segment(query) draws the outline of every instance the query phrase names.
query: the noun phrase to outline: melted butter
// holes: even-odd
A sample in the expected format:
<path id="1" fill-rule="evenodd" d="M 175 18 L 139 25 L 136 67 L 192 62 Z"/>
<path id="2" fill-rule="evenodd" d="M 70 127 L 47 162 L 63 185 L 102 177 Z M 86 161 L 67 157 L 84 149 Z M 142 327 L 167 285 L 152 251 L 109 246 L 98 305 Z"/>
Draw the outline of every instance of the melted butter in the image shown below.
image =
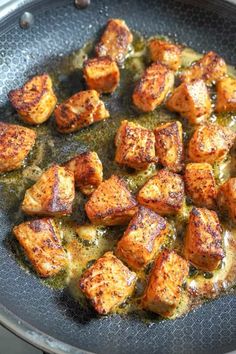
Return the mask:
<path id="1" fill-rule="evenodd" d="M 24 218 L 19 209 L 19 205 L 25 191 L 40 176 L 41 171 L 53 163 L 62 163 L 78 153 L 88 150 L 95 150 L 101 159 L 104 167 L 104 179 L 114 174 L 123 176 L 132 192 L 136 193 L 139 189 L 156 171 L 157 167 L 152 165 L 145 171 L 134 172 L 128 169 L 119 167 L 114 161 L 114 138 L 121 121 L 127 119 L 138 123 L 153 130 L 160 123 L 182 118 L 161 107 L 150 113 L 141 113 L 133 107 L 131 97 L 135 81 L 140 78 L 148 62 L 146 42 L 142 36 L 135 35 L 134 45 L 121 71 L 121 81 L 119 87 L 113 95 L 103 95 L 102 97 L 111 114 L 111 118 L 93 125 L 76 133 L 65 136 L 57 133 L 52 119 L 46 123 L 36 128 L 38 136 L 36 146 L 25 163 L 25 168 L 0 176 L 0 189 L 3 197 L 0 202 L 0 206 L 5 207 L 5 200 L 8 200 L 8 209 L 14 211 L 12 216 L 16 225 Z M 122 235 L 124 230 L 120 227 L 88 229 L 82 232 L 79 225 L 87 222 L 86 216 L 84 212 L 84 205 L 86 198 L 77 191 L 74 211 L 71 218 L 62 218 L 57 220 L 65 249 L 69 258 L 68 269 L 56 276 L 41 282 L 46 285 L 57 289 L 67 287 L 72 295 L 85 306 L 88 305 L 78 286 L 79 279 L 84 270 L 108 250 L 114 250 L 118 240 Z M 228 291 L 235 284 L 236 270 L 235 250 L 236 246 L 235 234 L 236 230 L 225 224 L 224 239 L 224 244 L 226 255 L 222 267 L 214 272 L 212 278 L 206 279 L 203 273 L 199 272 L 188 279 L 180 304 L 172 318 L 180 316 L 188 311 L 194 306 Z M 93 46 L 93 42 L 88 42 L 84 47 L 59 61 L 54 67 L 48 70 L 53 79 L 54 85 L 59 102 L 80 90 L 84 89 L 81 71 L 83 61 L 90 56 Z M 169 232 L 165 246 L 171 249 L 176 249 L 181 255 L 183 246 L 183 237 L 191 205 L 186 204 L 175 218 L 168 218 L 169 226 Z M 128 299 L 116 312 L 123 314 L 134 312 L 139 314 L 141 319 L 154 321 L 158 316 L 143 312 L 140 307 L 140 300 L 147 282 L 151 265 L 145 270 L 138 273 L 138 280 L 133 297 Z M 228 159 L 214 166 L 215 175 L 219 184 L 224 182 L 230 175 L 235 175 L 235 159 L 236 153 L 232 152 Z M 211 120 L 228 127 L 236 132 L 236 116 L 231 114 L 212 116 Z M 190 65 L 203 56 L 189 48 L 184 48 L 182 52 L 182 68 Z M 11 240 L 14 245 L 14 252 L 21 265 L 28 271 L 33 271 L 16 242 Z M 183 118 L 184 138 L 186 144 L 193 131 L 193 128 Z M 6 110 L 6 119 L 10 122 L 19 124 L 16 116 Z M 228 66 L 229 75 L 236 78 L 236 69 Z"/>

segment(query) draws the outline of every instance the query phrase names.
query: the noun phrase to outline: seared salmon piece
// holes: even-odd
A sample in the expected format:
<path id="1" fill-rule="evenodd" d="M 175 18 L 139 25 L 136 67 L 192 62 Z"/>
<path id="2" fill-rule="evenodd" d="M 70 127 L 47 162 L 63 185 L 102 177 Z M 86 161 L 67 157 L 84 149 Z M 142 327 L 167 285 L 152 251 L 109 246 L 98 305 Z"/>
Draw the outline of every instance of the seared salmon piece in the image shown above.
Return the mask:
<path id="1" fill-rule="evenodd" d="M 22 165 L 24 160 L 31 150 L 35 143 L 36 135 L 35 131 L 28 128 L 16 125 L 0 122 L 0 173 L 5 172 L 11 171 L 20 168 Z"/>
<path id="2" fill-rule="evenodd" d="M 150 55 L 151 60 L 154 62 L 158 61 L 166 65 L 172 70 L 177 71 L 181 64 L 181 50 L 180 46 L 179 46 L 167 41 L 155 38 L 152 38 L 148 43 L 148 47 Z"/>
<path id="3" fill-rule="evenodd" d="M 120 178 L 114 175 L 109 178 L 109 179 L 102 182 L 99 186 L 93 193 L 88 201 L 85 206 L 86 213 L 91 222 L 96 225 L 117 225 L 124 224 L 128 223 L 137 210 L 137 203 L 136 201 L 129 191 L 124 181 Z"/>
<path id="4" fill-rule="evenodd" d="M 195 131 L 189 143 L 188 149 L 188 153 L 189 159 L 193 162 L 206 162 L 210 164 L 214 164 L 217 161 L 223 160 L 229 152 L 234 143 L 236 135 L 234 132 L 227 128 L 221 126 L 217 124 L 208 124 L 199 126 Z"/>
<path id="5" fill-rule="evenodd" d="M 24 199 L 22 205 L 22 209 L 26 214 L 33 215 L 46 215 L 59 216 L 68 215 L 72 213 L 72 204 L 75 197 L 74 178 L 74 174 L 70 171 L 63 167 L 57 165 L 53 165 L 43 173 L 36 183 L 26 191 Z"/>
<path id="6" fill-rule="evenodd" d="M 101 37 L 99 42 L 96 46 L 95 50 L 97 57 L 109 56 L 113 60 L 115 60 L 119 65 L 123 64 L 124 60 L 125 60 L 132 42 L 133 40 L 133 36 L 131 32 L 126 24 L 124 20 L 118 19 L 109 19 L 106 26 L 105 30 Z"/>
<path id="7" fill-rule="evenodd" d="M 216 107 L 216 112 L 236 112 L 236 79 L 231 78 L 229 77 L 225 77 L 218 81 L 216 85 L 217 96 Z"/>
<path id="8" fill-rule="evenodd" d="M 87 60 L 84 64 L 83 72 L 86 83 L 89 89 L 93 89 L 101 93 L 112 93 L 117 87 L 119 83 L 120 79 L 120 74 L 119 69 L 115 61 L 110 58 L 111 57 L 105 56 L 107 57 L 100 57 Z"/>
<path id="9" fill-rule="evenodd" d="M 180 175 L 169 171 L 166 169 L 162 169 L 145 184 L 141 189 L 138 194 L 137 199 L 140 204 L 145 206 L 151 209 L 161 215 L 170 215 L 178 213 L 183 206 L 184 198 L 184 183 Z"/>
<path id="10" fill-rule="evenodd" d="M 198 124 L 204 122 L 210 115 L 212 111 L 210 98 L 207 87 L 203 80 L 197 80 L 187 83 L 183 83 L 176 88 L 166 103 L 166 107 L 171 111 L 177 112 L 183 117 L 188 119 L 190 123 L 194 124 Z"/>
<path id="11" fill-rule="evenodd" d="M 217 187 L 212 166 L 207 163 L 190 163 L 186 165 L 184 178 L 185 182 L 186 191 L 187 195 L 191 198 L 194 204 L 199 207 L 205 207 L 211 209 L 216 207 Z"/>
<path id="12" fill-rule="evenodd" d="M 207 85 L 209 85 L 220 79 L 227 74 L 227 66 L 224 60 L 219 55 L 212 51 L 210 51 L 204 55 L 201 59 L 192 64 L 192 65 L 181 72 L 180 79 L 185 82 L 190 82 L 197 79 L 203 79 Z"/>
<path id="13" fill-rule="evenodd" d="M 22 88 L 11 90 L 8 95 L 10 101 L 14 108 L 20 116 L 24 122 L 34 125 L 40 124 L 44 122 L 49 119 L 54 110 L 57 100 L 53 90 L 52 81 L 48 74 L 44 74 L 35 76 L 30 80 L 26 82 Z"/>
<path id="14" fill-rule="evenodd" d="M 149 281 L 142 300 L 142 304 L 144 308 L 150 311 L 157 313 L 164 317 L 169 317 L 173 315 L 181 300 L 182 286 L 188 275 L 189 270 L 189 266 L 187 261 L 180 256 L 174 251 L 165 250 L 160 253 L 155 262 L 150 275 Z"/>
<path id="15" fill-rule="evenodd" d="M 159 126 L 154 130 L 155 138 L 156 153 L 159 159 L 159 161 L 163 166 L 168 168 L 171 172 L 178 172 L 182 171 L 183 167 L 184 153 L 182 124 L 178 121 L 173 121 Z"/>
<path id="16" fill-rule="evenodd" d="M 167 230 L 167 224 L 164 218 L 147 208 L 141 206 L 138 211 L 135 215 L 130 222 L 128 227 L 123 236 L 118 243 L 117 247 L 116 252 L 117 257 L 121 259 L 130 267 L 136 270 L 144 268 L 147 264 L 151 262 L 160 249 L 164 242 L 166 238 Z"/>
<path id="17" fill-rule="evenodd" d="M 75 94 L 64 102 L 57 106 L 54 112 L 57 126 L 59 132 L 64 133 L 69 133 L 77 131 L 94 123 L 100 121 L 109 117 L 109 113 L 106 109 L 103 101 L 99 97 L 99 93 L 94 90 L 89 90 L 85 91 L 82 91 Z"/>
<path id="18" fill-rule="evenodd" d="M 96 152 L 89 151 L 91 152 L 86 152 L 76 156 L 66 163 L 64 166 L 72 172 L 74 173 L 75 181 L 76 186 L 80 189 L 80 191 L 86 195 L 90 195 L 101 183 L 103 179 L 103 167 L 101 162 Z"/>
<path id="19" fill-rule="evenodd" d="M 217 215 L 215 211 L 209 210 L 205 208 L 197 208 L 193 207 L 192 211 L 190 213 L 189 221 L 185 237 L 184 250 L 184 255 L 186 259 L 190 261 L 195 267 L 200 269 L 204 271 L 212 271 L 216 269 L 219 265 L 221 261 L 224 257 L 222 234 L 222 229 Z"/>
<path id="20" fill-rule="evenodd" d="M 236 178 L 234 177 L 235 178 L 231 178 L 224 183 L 224 184 L 220 186 L 217 197 L 218 206 L 222 211 L 226 211 L 234 223 L 236 223 Z"/>
<path id="21" fill-rule="evenodd" d="M 142 170 L 147 168 L 150 163 L 159 161 L 158 160 L 155 155 L 155 137 L 153 132 L 145 128 L 138 124 L 125 120 L 121 122 L 121 125 L 118 130 L 115 138 L 116 152 L 115 161 L 120 164 L 128 166 L 138 170 Z"/>
<path id="22" fill-rule="evenodd" d="M 42 277 L 47 277 L 55 275 L 66 267 L 67 263 L 67 257 L 65 252 L 61 244 L 60 233 L 52 218 L 42 218 L 44 219 L 31 220 L 23 223 L 13 228 L 13 232 L 15 236 L 24 250 L 28 258 L 34 267 L 37 273 Z"/>
<path id="23" fill-rule="evenodd" d="M 155 110 L 157 106 L 161 105 L 164 100 L 173 87 L 174 83 L 174 72 L 168 69 L 168 67 L 158 62 L 156 62 L 147 68 L 140 80 L 135 87 L 133 95 L 133 102 L 136 107 L 145 112 L 149 112 Z"/>
<path id="24" fill-rule="evenodd" d="M 136 279 L 136 274 L 128 269 L 112 252 L 106 252 L 103 256 L 96 261 L 93 265 L 84 272 L 79 282 L 79 286 L 82 291 L 89 300 L 96 311 L 101 315 L 105 315 L 115 311 L 119 305 L 120 305 L 130 296 L 131 296 L 134 290 Z"/>

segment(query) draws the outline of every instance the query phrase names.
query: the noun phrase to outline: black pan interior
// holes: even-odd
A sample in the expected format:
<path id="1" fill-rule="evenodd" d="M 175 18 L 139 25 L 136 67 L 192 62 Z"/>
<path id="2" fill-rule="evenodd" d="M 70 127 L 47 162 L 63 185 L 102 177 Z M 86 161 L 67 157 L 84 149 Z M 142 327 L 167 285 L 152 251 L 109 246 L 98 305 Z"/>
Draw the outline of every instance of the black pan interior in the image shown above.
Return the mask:
<path id="1" fill-rule="evenodd" d="M 236 299 L 232 296 L 226 296 L 220 299 L 206 304 L 201 308 L 178 320 L 147 323 L 142 322 L 134 316 L 125 317 L 115 316 L 99 318 L 92 312 L 85 312 L 71 297 L 66 291 L 56 291 L 43 286 L 37 277 L 28 274 L 19 267 L 9 245 L 10 232 L 15 214 L 19 206 L 4 199 L 4 191 L 0 189 L 0 303 L 28 324 L 45 333 L 72 346 L 97 353 L 189 353 L 221 353 L 236 349 Z M 76 10 L 71 1 L 42 1 L 32 2 L 31 10 L 35 17 L 34 26 L 28 30 L 21 30 L 18 23 L 22 10 L 15 12 L 13 16 L 0 25 L 0 105 L 1 119 L 6 120 L 13 114 L 7 102 L 7 92 L 20 85 L 31 75 L 49 70 L 60 61 L 61 57 L 82 46 L 84 42 L 95 36 L 110 16 L 124 18 L 130 27 L 146 35 L 159 33 L 175 37 L 180 42 L 185 43 L 199 51 L 215 50 L 231 64 L 236 64 L 236 53 L 235 49 L 236 37 L 236 7 L 221 6 L 221 2 L 215 1 L 213 9 L 210 2 L 203 2 L 202 7 L 196 7 L 189 3 L 169 0 L 154 0 L 106 1 L 92 0 L 90 7 L 85 10 Z M 61 155 L 66 154 L 62 146 Z M 53 155 L 49 159 L 53 160 Z"/>

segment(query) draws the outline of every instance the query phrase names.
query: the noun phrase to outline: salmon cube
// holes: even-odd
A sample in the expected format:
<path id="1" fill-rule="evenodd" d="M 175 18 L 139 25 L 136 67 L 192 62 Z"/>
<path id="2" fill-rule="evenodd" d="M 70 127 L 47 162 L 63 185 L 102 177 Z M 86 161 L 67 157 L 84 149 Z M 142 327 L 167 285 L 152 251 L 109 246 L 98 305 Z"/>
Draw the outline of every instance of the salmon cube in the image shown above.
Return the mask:
<path id="1" fill-rule="evenodd" d="M 185 258 L 191 262 L 194 266 L 204 271 L 212 271 L 216 269 L 219 265 L 221 261 L 224 257 L 224 253 L 222 245 L 223 242 L 222 237 L 222 229 L 217 215 L 215 211 L 209 210 L 205 208 L 196 208 L 194 207 L 190 213 L 189 221 L 185 237 L 184 250 L 184 254 Z"/>
<path id="2" fill-rule="evenodd" d="M 160 162 L 163 166 L 168 168 L 171 172 L 180 172 L 183 167 L 184 152 L 183 141 L 183 136 L 182 125 L 179 121 L 174 121 L 162 125 L 157 127 L 154 131 L 156 144 L 155 143 L 156 148 L 156 152 Z"/>
<path id="3" fill-rule="evenodd" d="M 106 252 L 103 256 L 96 261 L 93 265 L 84 272 L 79 282 L 80 289 L 90 301 L 95 310 L 101 315 L 105 315 L 115 311 L 119 305 L 120 305 L 130 296 L 131 296 L 134 290 L 136 279 L 136 274 L 128 269 L 119 259 L 114 256 L 112 252 Z"/>
<path id="4" fill-rule="evenodd" d="M 212 51 L 211 52 L 206 53 L 202 58 L 194 63 L 189 67 L 183 70 L 180 77 L 182 81 L 186 82 L 190 82 L 197 79 L 203 79 L 207 85 L 209 85 L 220 79 L 227 74 L 227 66 L 225 62 L 219 55 Z"/>
<path id="5" fill-rule="evenodd" d="M 36 133 L 31 129 L 17 125 L 9 124 L 0 122 L 0 173 L 5 172 L 11 171 L 17 169 L 21 167 L 25 159 L 31 150 L 35 143 L 36 137 Z"/>
<path id="6" fill-rule="evenodd" d="M 68 99 L 63 103 L 57 106 L 54 113 L 57 126 L 59 132 L 64 133 L 69 133 L 77 131 L 94 123 L 100 121 L 109 117 L 109 113 L 106 109 L 103 101 L 99 99 L 99 93 L 94 90 L 88 90 L 86 91 L 82 91 L 77 93 Z"/>
<path id="7" fill-rule="evenodd" d="M 130 267 L 136 270 L 144 268 L 147 264 L 151 262 L 160 249 L 164 242 L 166 238 L 167 228 L 167 224 L 164 218 L 149 209 L 144 207 L 140 207 L 137 213 L 130 222 L 128 227 L 123 236 L 118 243 L 116 253 L 116 255 L 126 263 Z"/>
<path id="8" fill-rule="evenodd" d="M 212 166 L 207 163 L 190 163 L 186 165 L 184 180 L 185 178 L 185 185 L 187 194 L 192 200 L 195 205 L 199 207 L 205 207 L 209 209 L 214 209 L 216 205 L 217 187 Z"/>
<path id="9" fill-rule="evenodd" d="M 111 59 L 116 61 L 119 65 L 123 64 L 124 60 L 125 60 L 133 40 L 133 36 L 131 32 L 126 24 L 124 20 L 118 19 L 108 19 L 107 25 L 103 34 L 100 39 L 99 43 L 96 45 L 95 52 L 98 57 L 105 56 L 109 56 Z"/>
<path id="10" fill-rule="evenodd" d="M 168 69 L 168 67 L 158 62 L 156 62 L 147 68 L 140 80 L 135 87 L 133 94 L 133 102 L 136 107 L 145 112 L 149 112 L 155 110 L 157 106 L 161 105 L 165 99 L 167 95 L 173 87 L 174 83 L 174 72 Z"/>
<path id="11" fill-rule="evenodd" d="M 65 252 L 61 244 L 60 233 L 53 219 L 51 218 L 42 218 L 44 219 L 31 220 L 14 227 L 13 232 L 15 236 L 24 250 L 28 258 L 34 267 L 37 273 L 42 277 L 47 277 L 55 275 L 66 267 L 67 263 L 67 257 Z"/>
<path id="12" fill-rule="evenodd" d="M 217 94 L 216 108 L 216 112 L 228 112 L 233 111 L 231 112 L 236 112 L 236 79 L 235 79 L 228 77 L 227 78 L 223 78 L 217 82 L 216 88 Z"/>
<path id="13" fill-rule="evenodd" d="M 36 183 L 26 191 L 24 199 L 22 205 L 22 209 L 26 214 L 33 215 L 46 215 L 59 216 L 68 215 L 72 213 L 72 207 L 73 201 L 75 197 L 74 178 L 74 174 L 70 171 L 63 167 L 57 165 L 53 165 L 43 173 Z"/>
<path id="14" fill-rule="evenodd" d="M 101 93 L 112 93 L 117 87 L 119 83 L 120 79 L 120 74 L 119 69 L 115 61 L 110 58 L 111 57 L 105 56 L 107 57 L 101 57 L 90 59 L 85 62 L 83 71 L 85 80 L 87 85 L 89 89 L 93 89 Z"/>
<path id="15" fill-rule="evenodd" d="M 166 107 L 171 111 L 177 112 L 183 117 L 188 119 L 190 123 L 194 124 L 198 124 L 204 122 L 210 115 L 212 110 L 211 107 L 211 102 L 207 87 L 203 80 L 196 80 L 189 83 L 183 83 L 175 89 L 173 93 L 166 103 Z"/>
<path id="16" fill-rule="evenodd" d="M 230 178 L 230 179 L 226 181 L 223 185 L 221 185 L 218 192 L 217 199 L 218 205 L 221 210 L 227 212 L 233 222 L 236 223 L 236 178 Z"/>
<path id="17" fill-rule="evenodd" d="M 91 196 L 85 206 L 86 213 L 91 222 L 96 225 L 117 225 L 124 224 L 128 223 L 137 210 L 137 203 L 136 201 L 129 191 L 124 181 L 120 178 L 114 175 L 107 180 L 101 183 Z"/>
<path id="18" fill-rule="evenodd" d="M 177 71 L 181 64 L 181 49 L 179 46 L 167 41 L 155 38 L 153 38 L 148 42 L 148 46 L 151 60 L 154 62 L 158 61 L 166 65 L 172 70 Z"/>
<path id="19" fill-rule="evenodd" d="M 145 206 L 162 215 L 170 215 L 175 214 L 179 212 L 183 205 L 184 199 L 184 183 L 180 175 L 169 171 L 166 169 L 162 169 L 145 184 L 141 189 L 138 194 L 137 199 L 140 204 Z"/>
<path id="20" fill-rule="evenodd" d="M 116 152 L 115 161 L 121 165 L 125 165 L 138 170 L 146 169 L 150 163 L 159 161 L 158 160 L 155 155 L 155 137 L 153 132 L 137 124 L 126 121 L 122 121 L 121 125 L 117 132 L 115 140 Z"/>
<path id="21" fill-rule="evenodd" d="M 180 256 L 174 251 L 165 250 L 161 253 L 160 253 L 155 262 L 151 272 L 148 284 L 143 297 L 142 302 L 143 307 L 148 310 L 159 314 L 164 317 L 168 317 L 172 316 L 180 303 L 182 290 L 181 288 L 188 275 L 189 269 L 188 262 Z"/>
<path id="22" fill-rule="evenodd" d="M 190 161 L 195 162 L 206 162 L 213 165 L 216 161 L 221 161 L 226 157 L 234 143 L 236 134 L 229 129 L 221 126 L 217 124 L 208 124 L 199 126 L 195 131 L 189 143 L 188 150 L 188 154 Z"/>
<path id="23" fill-rule="evenodd" d="M 24 122 L 35 125 L 40 124 L 44 122 L 49 119 L 54 110 L 57 100 L 52 87 L 52 81 L 49 75 L 45 74 L 42 75 L 34 76 L 31 80 L 27 81 L 22 88 L 16 89 L 9 92 L 8 96 L 11 103 L 17 112 Z"/>
<path id="24" fill-rule="evenodd" d="M 75 182 L 76 186 L 80 189 L 80 191 L 86 195 L 90 195 L 101 183 L 103 179 L 103 167 L 101 162 L 96 152 L 90 152 L 86 152 L 76 156 L 69 161 L 64 165 L 66 168 L 74 173 Z"/>

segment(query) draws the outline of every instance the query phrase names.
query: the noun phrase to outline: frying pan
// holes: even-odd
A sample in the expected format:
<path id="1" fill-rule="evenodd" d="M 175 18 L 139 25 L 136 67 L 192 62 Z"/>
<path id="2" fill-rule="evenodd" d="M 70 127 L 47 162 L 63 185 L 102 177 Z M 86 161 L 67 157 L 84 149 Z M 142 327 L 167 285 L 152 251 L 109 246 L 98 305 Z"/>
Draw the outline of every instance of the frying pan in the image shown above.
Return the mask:
<path id="1" fill-rule="evenodd" d="M 6 241 L 11 238 L 10 231 L 13 225 L 13 216 L 17 212 L 19 205 L 14 205 L 4 198 L 4 192 L 0 189 L 0 320 L 2 324 L 27 341 L 50 353 L 86 353 L 90 352 L 101 353 L 137 353 L 226 353 L 236 348 L 236 299 L 232 294 L 207 303 L 200 308 L 179 319 L 172 321 L 165 320 L 146 323 L 132 315 L 124 317 L 117 315 L 106 317 L 100 317 L 93 313 L 82 309 L 66 290 L 54 290 L 44 286 L 36 276 L 26 273 L 17 263 L 14 254 Z M 105 1 L 91 0 L 91 5 L 83 10 L 76 9 L 71 1 L 32 1 L 21 0 L 1 2 L 0 8 L 0 89 L 1 119 L 7 120 L 11 112 L 7 99 L 7 91 L 21 85 L 31 75 L 49 70 L 63 56 L 82 46 L 84 42 L 95 36 L 110 16 L 123 18 L 131 28 L 147 35 L 159 33 L 174 37 L 181 43 L 185 43 L 198 51 L 214 50 L 224 57 L 229 64 L 236 64 L 236 6 L 228 2 L 216 1 L 207 1 L 135 0 Z M 19 18 L 26 10 L 34 15 L 34 24 L 27 30 L 20 29 Z"/>

